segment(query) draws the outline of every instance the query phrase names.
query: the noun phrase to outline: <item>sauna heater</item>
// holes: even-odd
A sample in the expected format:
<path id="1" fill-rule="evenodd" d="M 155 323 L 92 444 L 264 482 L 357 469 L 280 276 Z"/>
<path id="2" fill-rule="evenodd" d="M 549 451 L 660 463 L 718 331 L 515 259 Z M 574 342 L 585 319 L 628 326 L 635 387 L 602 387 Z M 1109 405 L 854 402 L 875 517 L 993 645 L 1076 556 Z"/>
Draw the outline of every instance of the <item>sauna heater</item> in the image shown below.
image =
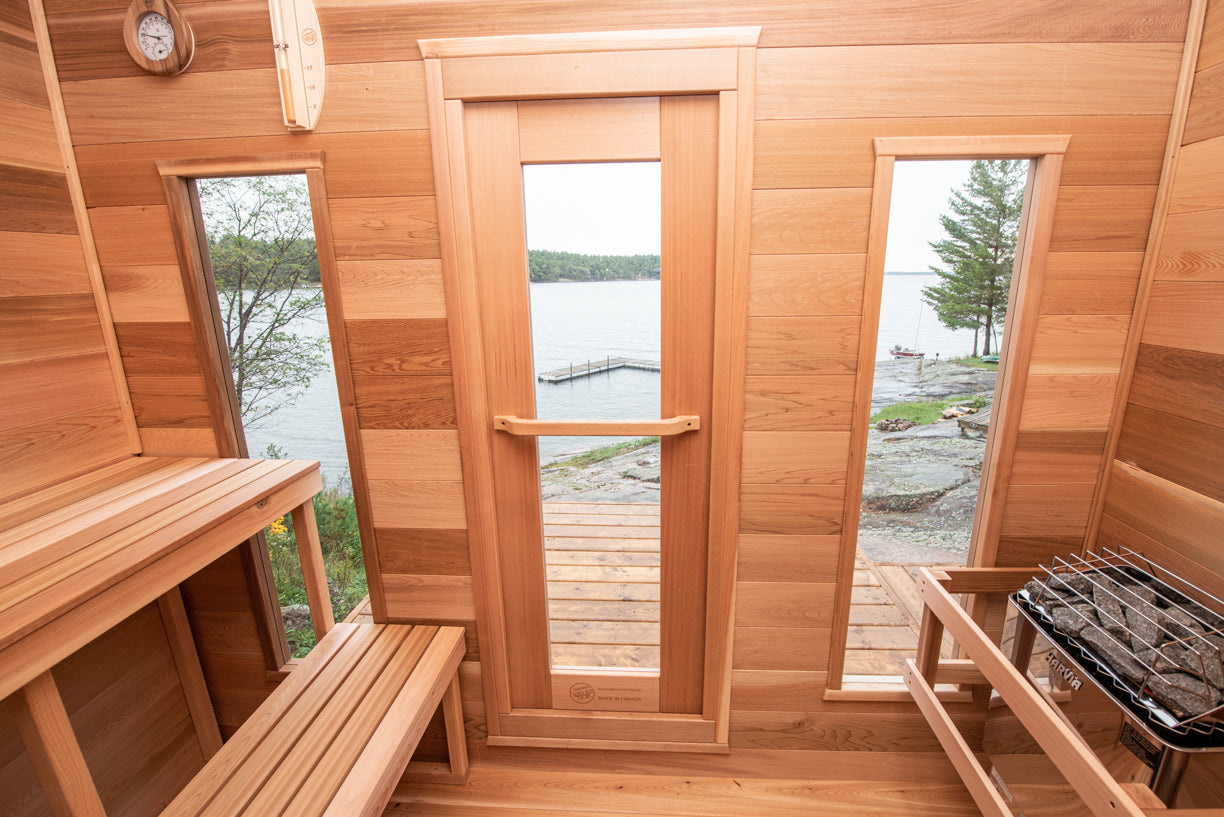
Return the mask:
<path id="1" fill-rule="evenodd" d="M 1010 598 L 1018 610 L 1073 668 L 1096 684 L 1125 712 L 1126 719 L 1159 746 L 1158 756 L 1148 760 L 1155 770 L 1151 789 L 1167 804 L 1171 803 L 1191 752 L 1224 751 L 1224 602 L 1133 551 L 1121 549 L 1056 560 Z"/>

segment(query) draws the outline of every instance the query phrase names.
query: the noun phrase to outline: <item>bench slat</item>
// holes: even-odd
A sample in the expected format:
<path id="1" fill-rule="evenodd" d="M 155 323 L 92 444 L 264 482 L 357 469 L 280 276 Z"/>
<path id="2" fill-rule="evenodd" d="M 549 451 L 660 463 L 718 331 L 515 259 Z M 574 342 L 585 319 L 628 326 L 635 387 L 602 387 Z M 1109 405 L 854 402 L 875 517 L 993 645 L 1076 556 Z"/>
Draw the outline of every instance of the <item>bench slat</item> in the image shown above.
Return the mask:
<path id="1" fill-rule="evenodd" d="M 444 694 L 457 680 L 457 671 L 465 652 L 464 630 L 457 627 L 442 627 L 409 679 L 402 685 L 398 695 L 372 737 L 365 743 L 343 783 L 330 800 L 330 805 L 323 813 L 324 817 L 376 817 L 381 814 Z M 448 724 L 448 729 L 459 727 L 460 735 L 447 736 L 449 740 L 463 741 L 462 724 Z M 295 814 L 291 807 L 285 814 Z"/>
<path id="2" fill-rule="evenodd" d="M 130 457 L 119 462 L 111 464 L 23 496 L 0 503 L 0 530 L 6 530 L 25 523 L 42 515 L 49 509 L 57 509 L 77 501 L 85 499 L 98 492 L 162 467 L 175 458 L 156 458 Z"/>
<path id="3" fill-rule="evenodd" d="M 162 813 L 163 817 L 187 817 L 197 814 L 206 807 L 259 747 L 267 735 L 278 727 L 292 708 L 318 684 L 323 684 L 324 694 L 328 685 L 337 686 L 351 667 L 373 642 L 375 634 L 370 631 L 360 632 L 357 625 L 348 624 L 336 626 L 280 684 L 273 695 L 266 699 L 221 749 L 179 794 Z"/>
<path id="4" fill-rule="evenodd" d="M 386 662 L 365 661 L 352 673 L 325 712 L 318 714 L 309 733 L 290 752 L 281 766 L 243 813 L 247 815 L 291 814 L 297 817 L 312 817 L 320 812 L 348 772 L 352 761 L 346 757 L 346 747 L 355 747 L 351 752 L 353 759 L 374 733 L 397 693 L 427 650 L 437 628 L 403 626 L 381 627 L 384 636 L 379 641 L 395 644 L 394 651 Z"/>
<path id="5" fill-rule="evenodd" d="M 132 489 L 119 494 L 119 488 L 109 492 L 99 507 L 83 508 L 86 503 L 78 503 L 34 521 L 48 525 L 49 529 L 26 531 L 25 527 L 5 533 L 5 543 L 0 549 L 0 587 L 6 587 L 42 568 L 67 557 L 121 531 L 144 518 L 164 511 L 169 507 L 249 468 L 249 461 L 238 460 L 196 465 L 185 462 L 146 476 Z"/>
<path id="6" fill-rule="evenodd" d="M 29 518 L 4 526 L 0 520 L 0 538 L 4 543 L 0 550 L 8 549 L 10 543 L 14 544 L 39 533 L 58 533 L 54 529 L 68 519 L 98 508 L 106 507 L 128 495 L 171 474 L 187 470 L 200 460 L 171 458 L 145 460 L 142 469 L 127 468 L 104 480 L 91 480 L 83 484 L 82 490 L 94 489 L 93 493 L 77 497 L 75 490 L 70 497 L 52 496 L 43 501 L 36 497 L 28 497 L 12 505 L 31 503 L 31 507 L 22 508 L 20 513 L 13 513 L 14 517 L 21 516 Z"/>
<path id="7" fill-rule="evenodd" d="M 98 588 L 82 597 L 77 605 L 52 618 L 32 633 L 0 649 L 0 699 L 6 696 L 146 604 L 153 602 L 167 590 L 200 570 L 242 541 L 268 525 L 287 510 L 306 502 L 320 490 L 321 482 L 316 463 L 298 463 L 306 467 L 294 471 L 264 494 L 251 494 L 249 503 L 221 509 L 224 513 L 212 516 L 203 513 L 193 520 L 194 530 L 188 530 L 144 563 L 132 566 L 132 573 L 108 587 Z M 8 622 L 0 615 L 0 633 Z"/>
<path id="8" fill-rule="evenodd" d="M 278 467 L 276 463 L 258 463 L 230 480 L 208 488 L 99 542 L 80 554 L 71 556 L 0 591 L 0 648 L 7 646 L 52 618 L 141 569 L 165 553 L 191 540 L 221 519 L 225 519 L 290 480 L 313 467 L 313 463 L 297 463 L 298 469 Z"/>
<path id="9" fill-rule="evenodd" d="M 383 665 L 392 658 L 404 634 L 397 634 L 399 639 L 379 637 L 384 633 L 372 632 L 369 644 L 362 643 L 363 650 L 346 650 L 337 658 L 337 671 L 320 677 L 298 699 L 274 728 L 263 735 L 257 748 L 237 770 L 227 784 L 207 806 L 199 811 L 199 817 L 232 817 L 246 812 L 251 802 L 286 766 L 288 757 L 296 747 L 316 741 L 329 739 L 327 723 L 318 723 L 321 718 L 344 718 L 357 702 L 348 699 L 344 691 L 349 688 L 349 681 L 359 666 L 367 662 Z"/>

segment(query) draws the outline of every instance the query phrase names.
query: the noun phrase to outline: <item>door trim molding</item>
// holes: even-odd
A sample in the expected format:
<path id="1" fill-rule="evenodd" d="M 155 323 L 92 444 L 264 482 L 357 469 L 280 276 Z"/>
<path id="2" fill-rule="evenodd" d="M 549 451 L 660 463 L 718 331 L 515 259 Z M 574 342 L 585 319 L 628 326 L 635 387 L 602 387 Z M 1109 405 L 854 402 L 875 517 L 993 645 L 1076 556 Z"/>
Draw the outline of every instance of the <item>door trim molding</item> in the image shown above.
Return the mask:
<path id="1" fill-rule="evenodd" d="M 524 746 L 552 738 L 527 728 L 511 709 L 493 491 L 493 473 L 482 341 L 480 336 L 463 125 L 464 103 L 477 101 L 704 94 L 719 95 L 719 162 L 713 403 L 709 545 L 703 721 L 713 725 L 713 744 L 726 746 L 729 733 L 732 630 L 739 514 L 739 478 L 742 443 L 753 140 L 755 61 L 759 26 L 665 31 L 609 32 L 418 41 L 424 58 L 444 282 L 463 468 L 484 693 L 490 743 L 526 742 Z M 627 741 L 622 723 L 633 714 L 591 719 L 591 713 L 560 711 L 545 720 L 581 726 L 583 736 L 602 748 L 679 748 L 691 743 L 711 744 L 710 735 L 669 734 L 665 718 L 658 729 Z M 563 60 L 565 72 L 554 70 Z"/>

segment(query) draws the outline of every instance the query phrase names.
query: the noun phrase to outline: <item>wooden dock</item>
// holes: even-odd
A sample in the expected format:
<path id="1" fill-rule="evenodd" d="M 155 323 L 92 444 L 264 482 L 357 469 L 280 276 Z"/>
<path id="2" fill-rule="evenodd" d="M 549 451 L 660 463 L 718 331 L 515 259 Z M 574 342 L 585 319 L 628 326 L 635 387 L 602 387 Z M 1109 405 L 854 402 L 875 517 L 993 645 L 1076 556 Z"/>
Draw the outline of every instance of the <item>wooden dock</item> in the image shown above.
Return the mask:
<path id="1" fill-rule="evenodd" d="M 624 368 L 658 372 L 661 368 L 660 363 L 656 361 L 618 357 L 606 357 L 603 361 L 595 360 L 584 363 L 574 363 L 566 367 L 545 372 L 538 374 L 538 381 L 554 383 L 564 382 L 601 373 Z"/>

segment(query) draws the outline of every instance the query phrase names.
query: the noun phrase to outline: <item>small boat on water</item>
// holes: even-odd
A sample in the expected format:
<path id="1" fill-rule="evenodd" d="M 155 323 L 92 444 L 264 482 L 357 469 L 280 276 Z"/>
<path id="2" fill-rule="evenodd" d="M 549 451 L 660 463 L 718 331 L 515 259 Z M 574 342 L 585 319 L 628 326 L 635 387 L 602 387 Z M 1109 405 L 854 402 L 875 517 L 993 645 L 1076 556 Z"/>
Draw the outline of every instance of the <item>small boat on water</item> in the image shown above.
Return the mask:
<path id="1" fill-rule="evenodd" d="M 914 350 L 909 348 L 903 348 L 898 344 L 887 350 L 892 358 L 903 358 L 914 359 L 923 358 L 925 353 L 921 351 Z"/>

